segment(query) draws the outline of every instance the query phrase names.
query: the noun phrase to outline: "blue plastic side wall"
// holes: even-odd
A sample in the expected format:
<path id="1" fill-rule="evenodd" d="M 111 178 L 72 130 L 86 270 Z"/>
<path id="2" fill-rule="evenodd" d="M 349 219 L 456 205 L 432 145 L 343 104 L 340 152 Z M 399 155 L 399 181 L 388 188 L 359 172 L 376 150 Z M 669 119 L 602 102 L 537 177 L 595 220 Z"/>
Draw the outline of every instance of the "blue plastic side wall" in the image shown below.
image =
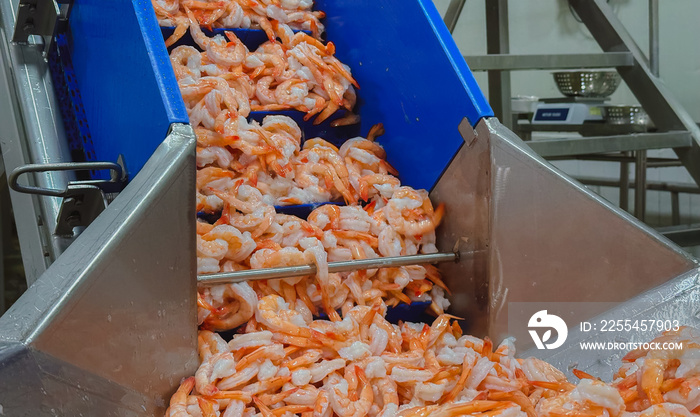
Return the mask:
<path id="1" fill-rule="evenodd" d="M 175 122 L 188 123 L 187 115 L 150 0 L 74 0 L 70 18 L 69 46 L 77 80 L 93 140 L 96 160 L 104 160 L 116 162 L 119 155 L 123 153 L 130 178 L 136 174 L 166 136 L 170 125 Z"/>
<path id="2" fill-rule="evenodd" d="M 326 27 L 329 40 L 337 45 L 337 58 L 350 66 L 361 88 L 358 92 L 363 135 L 376 123 L 384 123 L 387 133 L 378 141 L 386 148 L 389 162 L 398 169 L 402 182 L 413 187 L 431 189 L 463 143 L 457 128 L 465 115 L 474 127 L 482 117 L 494 116 L 491 109 L 431 0 L 398 1 L 394 0 L 317 0 L 317 9 L 327 12 Z"/>

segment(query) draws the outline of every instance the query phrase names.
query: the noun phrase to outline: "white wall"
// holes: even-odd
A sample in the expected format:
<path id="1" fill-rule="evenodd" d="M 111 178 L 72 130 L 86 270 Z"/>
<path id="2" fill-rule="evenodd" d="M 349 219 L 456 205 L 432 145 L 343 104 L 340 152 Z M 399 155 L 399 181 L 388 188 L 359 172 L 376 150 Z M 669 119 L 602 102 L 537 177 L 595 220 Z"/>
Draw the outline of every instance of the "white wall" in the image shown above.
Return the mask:
<path id="1" fill-rule="evenodd" d="M 660 0 L 660 75 L 670 90 L 695 120 L 700 123 L 700 33 L 700 0 Z M 567 0 L 509 0 L 510 52 L 518 54 L 575 53 L 602 52 L 586 27 L 575 20 L 569 9 Z M 481 55 L 486 53 L 485 0 L 467 0 L 453 35 L 463 55 Z M 646 51 L 648 47 L 648 0 L 610 0 L 610 4 L 640 47 Z M 534 95 L 540 97 L 560 97 L 549 71 L 514 71 L 512 75 L 512 95 Z M 554 164 L 571 175 L 619 178 L 619 165 L 614 163 L 577 161 L 565 161 Z M 653 225 L 670 225 L 670 193 L 648 191 L 647 199 L 647 222 Z M 683 168 L 648 169 L 648 181 L 692 183 L 692 179 Z M 683 223 L 700 223 L 700 195 L 682 195 L 680 199 L 681 219 Z M 639 104 L 623 82 L 611 98 L 611 104 Z M 618 189 L 592 187 L 613 203 L 618 204 Z M 433 0 L 441 13 L 445 13 L 450 0 Z M 486 73 L 475 73 L 480 86 L 487 92 Z M 649 152 L 649 156 L 675 157 L 672 151 Z M 630 206 L 634 201 L 634 196 L 630 192 Z"/>

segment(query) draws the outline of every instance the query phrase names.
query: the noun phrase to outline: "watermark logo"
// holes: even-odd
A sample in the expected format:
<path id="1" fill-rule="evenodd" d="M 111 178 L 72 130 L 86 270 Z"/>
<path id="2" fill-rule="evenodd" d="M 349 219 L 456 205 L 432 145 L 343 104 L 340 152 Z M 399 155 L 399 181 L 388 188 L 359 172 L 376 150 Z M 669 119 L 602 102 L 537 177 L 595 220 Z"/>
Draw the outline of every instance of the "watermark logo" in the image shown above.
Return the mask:
<path id="1" fill-rule="evenodd" d="M 547 349 L 555 349 L 563 345 L 568 335 L 568 329 L 566 323 L 558 316 L 550 314 L 547 314 L 547 310 L 540 310 L 533 315 L 528 322 L 529 332 L 537 348 L 542 350 Z M 532 330 L 532 328 L 548 328 L 542 336 L 541 339 L 536 330 Z M 545 343 L 552 338 L 552 328 L 557 332 L 557 337 L 555 341 L 551 343 Z"/>

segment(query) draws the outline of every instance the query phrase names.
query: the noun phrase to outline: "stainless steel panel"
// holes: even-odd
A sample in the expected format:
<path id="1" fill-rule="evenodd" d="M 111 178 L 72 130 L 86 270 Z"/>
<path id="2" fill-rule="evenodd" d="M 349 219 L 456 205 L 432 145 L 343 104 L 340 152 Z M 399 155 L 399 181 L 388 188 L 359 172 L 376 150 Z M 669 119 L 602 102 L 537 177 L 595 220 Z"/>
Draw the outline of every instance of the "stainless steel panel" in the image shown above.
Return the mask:
<path id="1" fill-rule="evenodd" d="M 468 238 L 468 250 L 486 250 L 486 255 L 455 265 L 445 264 L 440 266 L 453 293 L 451 312 L 467 319 L 466 330 L 480 336 L 488 335 L 497 341 L 511 334 L 519 339 L 519 346 L 528 346 L 527 328 L 508 329 L 508 304 L 512 302 L 586 302 L 622 302 L 695 267 L 697 263 L 680 249 L 626 213 L 613 206 L 563 174 L 538 156 L 510 131 L 493 118 L 481 120 L 475 132 L 464 122 L 460 127 L 466 142 L 432 192 L 431 199 L 447 204 L 445 222 L 438 231 L 439 250 L 445 251 L 462 237 Z M 573 315 L 570 319 L 583 319 L 602 312 L 594 310 L 586 317 Z"/>
<path id="2" fill-rule="evenodd" d="M 447 286 L 452 290 L 451 303 L 451 313 L 467 319 L 467 327 L 474 332 L 480 334 L 486 334 L 488 323 L 487 319 L 489 298 L 488 273 L 489 222 L 490 214 L 491 167 L 488 136 L 488 131 L 483 123 L 479 123 L 475 132 L 465 118 L 458 128 L 466 141 L 430 194 L 432 201 L 446 203 L 446 213 L 443 222 L 436 233 L 439 251 L 452 251 L 458 243 L 461 250 L 472 250 L 477 252 L 475 256 L 462 259 L 458 264 L 443 264 L 439 266 L 444 275 Z"/>
<path id="3" fill-rule="evenodd" d="M 633 320 L 679 320 L 680 324 L 700 328 L 700 270 L 694 269 L 632 299 L 592 319 L 591 321 L 628 319 Z M 611 382 L 613 374 L 620 366 L 622 356 L 627 352 L 582 350 L 579 343 L 586 342 L 603 342 L 614 341 L 619 343 L 630 342 L 647 342 L 659 335 L 657 332 L 644 331 L 614 332 L 582 332 L 576 327 L 569 330 L 566 343 L 563 347 L 552 351 L 532 349 L 519 355 L 523 357 L 535 356 L 548 361 L 559 369 L 567 371 L 569 377 L 572 378 L 571 369 L 576 368 L 602 378 Z"/>
<path id="4" fill-rule="evenodd" d="M 492 173 L 492 186 L 490 232 L 490 336 L 496 339 L 512 335 L 524 341 L 529 339 L 525 328 L 507 330 L 507 311 L 509 302 L 623 302 L 695 267 L 695 260 L 662 236 L 560 172 L 537 155 L 523 142 L 494 119 L 483 120 L 490 130 Z M 572 315 L 571 320 L 588 318 Z M 591 316 L 602 311 L 590 311 Z"/>
<path id="5" fill-rule="evenodd" d="M 51 381 L 64 396 L 48 395 L 42 399 L 41 406 L 61 410 L 57 415 L 104 414 L 96 405 L 105 401 L 119 405 L 116 415 L 152 415 L 162 412 L 180 378 L 193 373 L 197 365 L 196 281 L 194 189 L 195 185 L 195 135 L 188 125 L 173 125 L 171 133 L 132 182 L 60 257 L 0 320 L 0 343 L 19 345 L 30 352 L 37 362 L 40 353 L 43 362 L 40 380 L 21 380 L 7 390 L 0 390 L 0 401 L 7 415 L 22 414 L 24 409 L 8 408 L 14 398 L 30 386 L 37 391 Z M 0 381 L 17 378 L 11 359 L 19 357 L 16 348 L 9 358 L 0 356 Z M 90 383 L 93 379 L 118 387 L 112 394 L 100 387 L 91 392 Z M 80 369 L 63 379 L 67 368 Z"/>
<path id="6" fill-rule="evenodd" d="M 4 378 L 0 378 L 0 405 L 5 416 L 76 416 L 80 415 L 97 416 L 135 416 L 154 415 L 146 412 L 150 400 L 147 396 L 136 391 L 128 389 L 106 379 L 92 375 L 74 366 L 33 350 L 18 342 L 7 344 L 0 341 L 0 356 L 2 360 L 2 371 Z"/>
<path id="7" fill-rule="evenodd" d="M 505 70 L 543 70 L 566 69 L 595 68 L 607 68 L 633 65 L 632 53 L 626 52 L 609 52 L 607 53 L 572 54 L 529 54 L 525 55 L 511 54 L 501 54 L 474 56 L 468 56 L 464 57 L 472 71 Z"/>

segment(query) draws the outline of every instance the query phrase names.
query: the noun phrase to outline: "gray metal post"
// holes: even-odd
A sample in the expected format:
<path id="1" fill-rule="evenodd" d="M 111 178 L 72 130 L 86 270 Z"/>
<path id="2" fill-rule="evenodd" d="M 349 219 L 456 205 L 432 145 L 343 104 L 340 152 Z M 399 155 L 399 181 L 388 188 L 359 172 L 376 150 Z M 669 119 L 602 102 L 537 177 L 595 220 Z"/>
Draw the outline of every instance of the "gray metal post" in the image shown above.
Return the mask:
<path id="1" fill-rule="evenodd" d="M 466 0 L 451 0 L 443 20 L 449 31 L 452 34 L 456 26 L 458 20 L 460 16 Z"/>
<path id="2" fill-rule="evenodd" d="M 650 70 L 657 78 L 659 75 L 659 4 L 658 0 L 649 0 L 649 63 Z"/>
<path id="3" fill-rule="evenodd" d="M 8 218 L 12 215 L 9 209 L 9 189 L 7 185 L 7 178 L 4 172 L 4 165 L 3 167 L 3 171 L 0 175 L 0 317 L 6 310 L 5 300 L 6 296 L 5 291 L 7 283 L 6 275 L 6 254 L 8 250 L 7 243 L 9 240 L 9 236 L 11 233 L 11 222 Z"/>
<path id="4" fill-rule="evenodd" d="M 646 188 L 647 150 L 640 150 L 636 152 L 635 193 L 635 200 L 634 215 L 640 220 L 644 222 L 646 210 Z"/>
<path id="5" fill-rule="evenodd" d="M 486 0 L 486 6 L 487 54 L 509 54 L 509 48 L 508 0 Z M 492 108 L 496 117 L 507 127 L 512 128 L 511 105 L 511 84 L 510 71 L 494 70 L 488 71 L 489 99 Z"/>
<path id="6" fill-rule="evenodd" d="M 620 185 L 619 206 L 622 210 L 627 211 L 629 210 L 629 163 L 626 161 L 620 161 Z M 624 152 L 623 155 L 625 156 L 629 156 L 632 154 L 629 152 Z"/>
<path id="7" fill-rule="evenodd" d="M 671 194 L 672 217 L 672 226 L 676 226 L 681 224 L 680 215 L 680 211 L 679 192 L 675 191 L 672 191 Z"/>

